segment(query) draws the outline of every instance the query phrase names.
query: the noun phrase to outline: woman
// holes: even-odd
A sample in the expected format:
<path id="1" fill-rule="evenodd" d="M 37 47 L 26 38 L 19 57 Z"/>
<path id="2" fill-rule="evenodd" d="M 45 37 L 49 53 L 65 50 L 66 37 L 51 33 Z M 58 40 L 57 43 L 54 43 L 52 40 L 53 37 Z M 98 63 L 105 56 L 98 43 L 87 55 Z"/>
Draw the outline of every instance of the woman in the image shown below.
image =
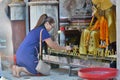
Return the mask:
<path id="1" fill-rule="evenodd" d="M 69 46 L 63 47 L 65 46 L 60 46 L 52 41 L 52 40 L 49 33 L 47 33 L 55 27 L 54 25 L 54 21 L 55 22 L 53 18 L 49 17 L 45 14 L 43 14 L 39 19 L 37 23 L 37 24 L 34 29 L 29 32 L 29 33 L 23 41 L 19 47 L 16 54 L 16 65 L 13 65 L 12 70 L 13 68 L 13 75 L 17 77 L 20 77 L 20 72 L 24 72 L 30 75 L 34 75 L 39 74 L 36 70 L 37 69 L 35 69 L 38 63 L 38 57 L 37 59 L 38 53 L 36 49 L 39 49 L 39 44 L 40 32 L 43 28 L 42 35 L 42 46 L 43 48 L 45 42 L 48 46 L 57 50 L 71 50 L 71 47 Z"/>

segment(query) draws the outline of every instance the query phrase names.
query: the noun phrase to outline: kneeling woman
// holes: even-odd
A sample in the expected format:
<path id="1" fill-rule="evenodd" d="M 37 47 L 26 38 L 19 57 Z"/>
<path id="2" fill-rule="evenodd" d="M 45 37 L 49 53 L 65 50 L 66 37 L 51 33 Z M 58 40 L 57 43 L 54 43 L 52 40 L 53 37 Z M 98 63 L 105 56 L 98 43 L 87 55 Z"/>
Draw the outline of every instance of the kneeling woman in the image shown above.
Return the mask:
<path id="1" fill-rule="evenodd" d="M 13 65 L 12 69 L 13 69 L 12 71 L 14 76 L 16 77 L 20 77 L 20 72 L 24 72 L 30 75 L 35 75 L 40 74 L 35 70 L 37 69 L 35 69 L 38 63 L 38 57 L 37 59 L 38 53 L 36 50 L 37 49 L 39 49 L 40 35 L 40 31 L 43 30 L 42 33 L 42 46 L 43 48 L 45 42 L 48 46 L 57 50 L 71 50 L 71 47 L 69 46 L 60 46 L 52 41 L 52 40 L 49 33 L 47 33 L 55 27 L 54 25 L 54 21 L 55 22 L 53 18 L 50 17 L 45 14 L 43 14 L 39 19 L 37 23 L 37 24 L 34 29 L 29 32 L 29 33 L 25 38 L 19 47 L 16 54 L 16 65 Z"/>

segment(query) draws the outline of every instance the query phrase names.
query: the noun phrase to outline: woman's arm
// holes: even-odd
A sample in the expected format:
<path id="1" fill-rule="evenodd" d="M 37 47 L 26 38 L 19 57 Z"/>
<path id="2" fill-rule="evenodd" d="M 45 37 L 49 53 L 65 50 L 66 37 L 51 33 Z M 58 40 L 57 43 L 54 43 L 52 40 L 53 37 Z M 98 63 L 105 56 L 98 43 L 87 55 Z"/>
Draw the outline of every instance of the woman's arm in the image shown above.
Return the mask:
<path id="1" fill-rule="evenodd" d="M 50 47 L 56 50 L 71 50 L 71 47 L 69 46 L 60 46 L 56 43 L 54 41 L 53 42 L 51 38 L 46 39 L 45 41 L 49 47 Z"/>

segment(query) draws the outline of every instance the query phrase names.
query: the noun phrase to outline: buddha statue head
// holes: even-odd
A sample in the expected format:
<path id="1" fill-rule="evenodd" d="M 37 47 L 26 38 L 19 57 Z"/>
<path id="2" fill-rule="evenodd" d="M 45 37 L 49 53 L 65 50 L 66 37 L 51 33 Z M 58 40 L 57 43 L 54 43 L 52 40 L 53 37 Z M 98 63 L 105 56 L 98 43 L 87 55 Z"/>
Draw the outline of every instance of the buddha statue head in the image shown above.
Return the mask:
<path id="1" fill-rule="evenodd" d="M 112 4 L 110 0 L 92 0 L 92 2 L 95 6 L 96 4 L 96 7 L 102 10 L 105 10 L 110 8 L 110 6 L 111 8 L 113 4 Z"/>

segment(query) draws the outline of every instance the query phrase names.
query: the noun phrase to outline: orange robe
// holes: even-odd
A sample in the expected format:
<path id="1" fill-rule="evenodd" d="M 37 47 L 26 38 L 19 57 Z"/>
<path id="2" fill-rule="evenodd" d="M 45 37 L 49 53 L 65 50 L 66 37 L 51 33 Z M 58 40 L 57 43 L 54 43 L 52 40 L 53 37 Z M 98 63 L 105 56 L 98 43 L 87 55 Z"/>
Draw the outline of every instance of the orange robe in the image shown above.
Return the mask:
<path id="1" fill-rule="evenodd" d="M 96 30 L 100 30 L 100 40 L 105 41 L 106 42 L 106 46 L 108 46 L 109 42 L 108 37 L 108 24 L 106 19 L 102 16 L 100 19 L 101 20 L 97 20 L 94 26 L 90 29 L 91 31 Z"/>

